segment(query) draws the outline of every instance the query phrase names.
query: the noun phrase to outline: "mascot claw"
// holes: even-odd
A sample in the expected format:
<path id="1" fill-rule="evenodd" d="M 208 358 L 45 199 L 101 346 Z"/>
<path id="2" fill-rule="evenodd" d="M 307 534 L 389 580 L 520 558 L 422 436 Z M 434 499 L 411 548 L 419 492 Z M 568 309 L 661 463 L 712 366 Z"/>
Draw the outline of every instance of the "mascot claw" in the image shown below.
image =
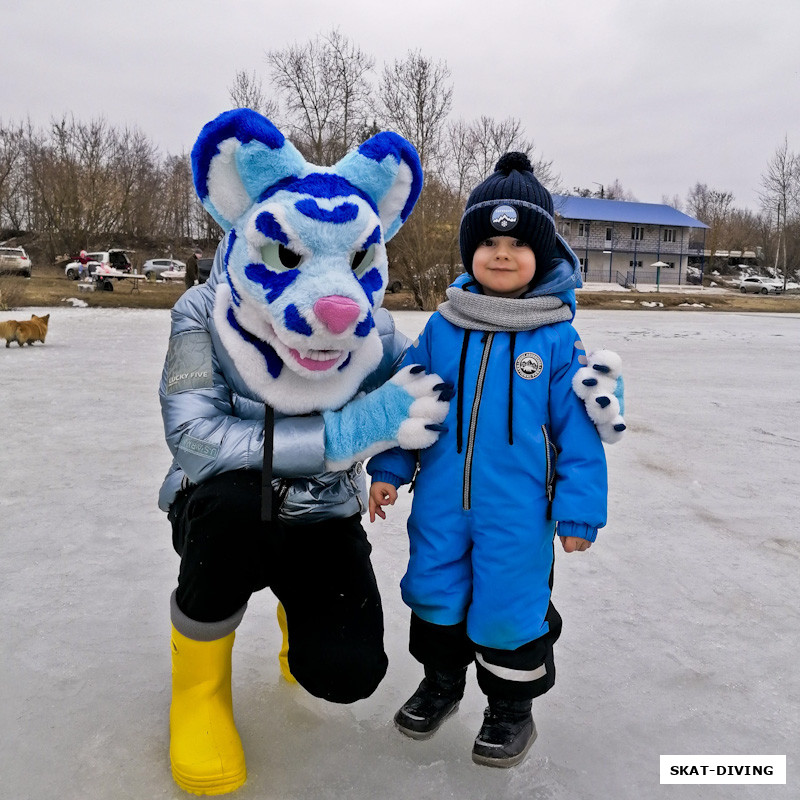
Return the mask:
<path id="1" fill-rule="evenodd" d="M 573 391 L 584 401 L 588 415 L 594 423 L 603 442 L 610 444 L 620 441 L 626 428 L 624 417 L 624 383 L 621 372 L 622 362 L 618 354 L 608 350 L 598 350 L 587 354 L 587 364 L 576 372 L 572 382 Z"/>

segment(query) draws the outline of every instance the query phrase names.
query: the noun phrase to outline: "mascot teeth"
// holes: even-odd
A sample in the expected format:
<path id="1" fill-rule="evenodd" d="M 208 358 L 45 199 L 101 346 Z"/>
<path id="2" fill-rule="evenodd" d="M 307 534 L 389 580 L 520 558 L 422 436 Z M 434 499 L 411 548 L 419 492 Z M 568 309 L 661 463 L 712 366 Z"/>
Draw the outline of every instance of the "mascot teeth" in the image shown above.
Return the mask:
<path id="1" fill-rule="evenodd" d="M 289 349 L 290 353 L 297 363 L 306 368 L 315 371 L 328 370 L 337 364 L 343 355 L 343 351 L 329 350 L 312 350 L 303 355 L 294 349 Z"/>

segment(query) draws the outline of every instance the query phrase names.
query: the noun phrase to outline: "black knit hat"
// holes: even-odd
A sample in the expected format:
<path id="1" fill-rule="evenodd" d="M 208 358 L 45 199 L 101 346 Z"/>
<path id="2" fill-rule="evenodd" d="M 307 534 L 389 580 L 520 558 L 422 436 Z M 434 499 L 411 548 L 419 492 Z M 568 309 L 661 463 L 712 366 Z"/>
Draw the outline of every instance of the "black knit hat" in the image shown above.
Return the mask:
<path id="1" fill-rule="evenodd" d="M 493 173 L 475 188 L 470 194 L 461 220 L 459 242 L 463 265 L 468 273 L 472 275 L 472 263 L 474 252 L 482 241 L 498 235 L 512 236 L 530 245 L 536 257 L 536 275 L 541 276 L 549 267 L 552 259 L 556 236 L 552 197 L 534 175 L 530 161 L 524 153 L 510 151 L 500 158 Z"/>

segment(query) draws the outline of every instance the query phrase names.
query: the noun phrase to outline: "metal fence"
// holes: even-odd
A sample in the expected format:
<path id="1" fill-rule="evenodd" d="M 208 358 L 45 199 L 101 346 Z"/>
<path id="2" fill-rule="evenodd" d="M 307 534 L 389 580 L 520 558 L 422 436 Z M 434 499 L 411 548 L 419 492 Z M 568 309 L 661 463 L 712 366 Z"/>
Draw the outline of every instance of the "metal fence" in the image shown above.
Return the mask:
<path id="1" fill-rule="evenodd" d="M 641 267 L 634 270 L 629 268 L 625 273 L 615 270 L 610 275 L 608 269 L 590 269 L 582 274 L 584 283 L 590 282 L 607 283 L 615 281 L 624 286 L 633 286 L 640 284 L 678 285 L 686 282 L 686 272 L 681 273 L 677 268 L 663 268 L 659 270 Z M 620 277 L 626 282 L 621 282 Z"/>

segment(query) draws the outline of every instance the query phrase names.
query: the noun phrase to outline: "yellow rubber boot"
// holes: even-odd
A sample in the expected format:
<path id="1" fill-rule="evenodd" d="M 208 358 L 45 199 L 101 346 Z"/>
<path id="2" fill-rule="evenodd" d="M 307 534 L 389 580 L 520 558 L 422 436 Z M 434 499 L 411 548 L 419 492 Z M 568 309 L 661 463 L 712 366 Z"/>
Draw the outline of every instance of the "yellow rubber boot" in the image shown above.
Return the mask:
<path id="1" fill-rule="evenodd" d="M 245 758 L 240 738 L 234 723 L 231 690 L 231 656 L 235 633 L 211 642 L 188 639 L 172 627 L 172 702 L 170 712 L 170 756 L 174 780 L 182 790 L 198 795 L 217 795 L 232 792 L 246 781 Z"/>
<path id="2" fill-rule="evenodd" d="M 277 609 L 277 616 L 282 636 L 282 646 L 279 655 L 279 663 L 281 673 L 286 681 L 290 683 L 296 683 L 297 681 L 291 673 L 288 662 L 288 653 L 289 647 L 287 618 L 283 605 L 279 603 Z"/>

